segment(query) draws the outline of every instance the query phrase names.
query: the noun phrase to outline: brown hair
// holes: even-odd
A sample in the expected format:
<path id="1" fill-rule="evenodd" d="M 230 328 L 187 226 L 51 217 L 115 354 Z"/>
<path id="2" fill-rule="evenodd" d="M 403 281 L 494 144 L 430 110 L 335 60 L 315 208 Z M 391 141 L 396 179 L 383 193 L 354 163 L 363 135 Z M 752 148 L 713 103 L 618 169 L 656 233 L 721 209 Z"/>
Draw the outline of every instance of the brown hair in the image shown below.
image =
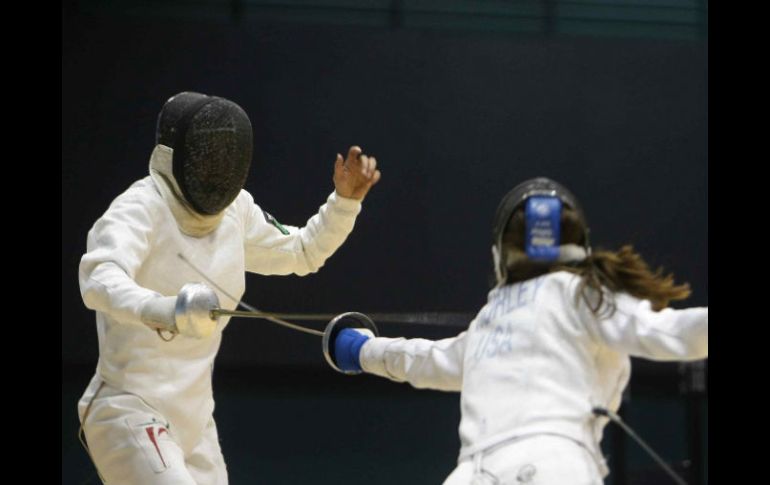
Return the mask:
<path id="1" fill-rule="evenodd" d="M 614 303 L 611 297 L 614 292 L 626 292 L 638 298 L 650 300 L 653 309 L 657 311 L 667 307 L 670 301 L 683 300 L 692 293 L 688 284 L 676 285 L 672 274 L 664 275 L 662 267 L 652 271 L 646 261 L 629 245 L 625 245 L 618 251 L 599 250 L 591 253 L 585 260 L 575 263 L 540 263 L 529 260 L 524 250 L 525 219 L 523 209 L 517 209 L 513 214 L 503 236 L 503 251 L 508 256 L 508 284 L 532 278 L 546 273 L 558 271 L 567 271 L 581 276 L 581 283 L 575 299 L 582 297 L 593 313 L 598 315 L 605 304 L 610 314 L 614 311 Z M 586 235 L 585 223 L 574 209 L 565 206 L 561 218 L 561 244 L 584 244 Z"/>

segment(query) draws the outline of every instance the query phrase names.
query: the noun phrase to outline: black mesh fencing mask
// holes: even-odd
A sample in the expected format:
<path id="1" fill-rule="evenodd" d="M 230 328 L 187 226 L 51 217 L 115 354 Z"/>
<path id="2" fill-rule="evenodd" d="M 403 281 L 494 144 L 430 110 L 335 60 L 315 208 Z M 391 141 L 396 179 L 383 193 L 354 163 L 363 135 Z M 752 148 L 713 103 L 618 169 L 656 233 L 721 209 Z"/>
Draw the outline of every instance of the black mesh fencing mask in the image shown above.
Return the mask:
<path id="1" fill-rule="evenodd" d="M 182 92 L 170 98 L 165 104 L 158 117 L 155 143 L 170 147 L 173 151 L 173 173 L 184 198 L 196 212 L 206 215 L 215 215 L 225 209 L 237 196 L 245 183 L 251 162 L 253 146 L 252 129 L 248 116 L 237 104 L 226 99 L 192 92 Z"/>

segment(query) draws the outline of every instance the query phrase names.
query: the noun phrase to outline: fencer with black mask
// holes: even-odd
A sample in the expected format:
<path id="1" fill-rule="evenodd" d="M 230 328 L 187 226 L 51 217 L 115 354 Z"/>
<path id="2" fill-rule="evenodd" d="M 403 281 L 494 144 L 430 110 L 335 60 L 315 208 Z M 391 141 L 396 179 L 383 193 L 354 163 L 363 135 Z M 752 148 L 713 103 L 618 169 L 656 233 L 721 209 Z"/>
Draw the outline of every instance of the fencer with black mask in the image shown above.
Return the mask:
<path id="1" fill-rule="evenodd" d="M 245 293 L 245 271 L 268 275 L 304 275 L 318 271 L 351 233 L 365 196 L 380 177 L 375 158 L 364 155 L 358 147 L 350 147 L 345 160 L 339 153 L 334 164 L 334 190 L 303 228 L 282 224 L 256 204 L 250 194 L 243 189 L 251 165 L 253 145 L 252 128 L 246 113 L 235 103 L 223 98 L 185 91 L 169 98 L 159 114 L 148 176 L 137 181 L 116 198 L 90 230 L 79 270 L 80 291 L 87 307 L 95 310 L 99 345 L 97 370 L 77 406 L 89 453 L 102 479 L 110 484 L 227 484 L 227 471 L 220 448 L 213 413 L 212 370 L 228 318 L 188 321 L 179 317 L 180 305 L 195 304 L 196 298 L 214 295 L 224 308 L 234 309 L 236 303 L 218 292 L 188 291 L 191 283 L 201 281 L 198 273 L 178 259 L 180 254 L 219 283 L 226 292 L 239 298 Z"/>
<path id="2" fill-rule="evenodd" d="M 494 278 L 488 301 L 466 329 L 456 337 L 438 340 L 374 337 L 371 328 L 345 328 L 329 333 L 327 359 L 333 368 L 348 374 L 366 372 L 422 388 L 461 392 L 460 452 L 457 466 L 444 483 L 448 485 L 535 483 L 543 485 L 600 485 L 609 470 L 599 447 L 605 425 L 620 406 L 622 393 L 630 379 L 630 356 L 663 361 L 704 359 L 708 357 L 708 307 L 668 309 L 669 302 L 690 296 L 689 286 L 674 284 L 673 278 L 651 270 L 643 258 L 628 245 L 617 251 L 592 251 L 586 218 L 574 195 L 561 184 L 543 177 L 525 181 L 511 190 L 500 203 L 493 222 L 492 247 Z"/>

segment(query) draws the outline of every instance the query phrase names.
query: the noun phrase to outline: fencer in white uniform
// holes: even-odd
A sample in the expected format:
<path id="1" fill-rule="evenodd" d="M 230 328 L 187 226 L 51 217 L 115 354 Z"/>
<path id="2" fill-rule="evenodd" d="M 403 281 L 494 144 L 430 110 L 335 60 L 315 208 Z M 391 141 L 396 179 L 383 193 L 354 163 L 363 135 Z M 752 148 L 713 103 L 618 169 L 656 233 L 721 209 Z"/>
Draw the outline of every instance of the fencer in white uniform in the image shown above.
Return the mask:
<path id="1" fill-rule="evenodd" d="M 643 259 L 628 246 L 617 252 L 590 252 L 584 215 L 575 198 L 566 188 L 551 180 L 539 177 L 516 186 L 501 202 L 496 217 L 493 246 L 497 283 L 468 329 L 455 337 L 437 340 L 374 337 L 369 330 L 345 329 L 335 336 L 333 364 L 349 374 L 362 371 L 421 388 L 461 392 L 460 452 L 457 466 L 444 483 L 448 485 L 485 484 L 598 485 L 609 472 L 599 446 L 607 419 L 591 412 L 596 407 L 616 412 L 630 377 L 630 356 L 662 361 L 703 359 L 708 357 L 708 308 L 669 309 L 668 301 L 686 298 L 690 289 L 651 272 Z"/>
<path id="2" fill-rule="evenodd" d="M 96 311 L 99 357 L 95 374 L 77 406 L 90 454 L 102 479 L 109 484 L 227 484 L 227 473 L 213 417 L 212 371 L 228 317 L 199 326 L 182 325 L 175 319 L 176 296 L 185 284 L 201 281 L 200 275 L 178 258 L 180 253 L 230 294 L 240 299 L 245 289 L 245 271 L 268 275 L 307 274 L 317 271 L 347 238 L 361 209 L 361 200 L 380 176 L 375 159 L 361 154 L 359 147 L 351 147 L 346 160 L 338 154 L 334 174 L 335 190 L 303 228 L 283 225 L 259 207 L 243 188 L 251 161 L 252 136 L 249 118 L 237 104 L 222 98 L 187 92 L 171 97 L 159 115 L 156 145 L 150 159 L 150 175 L 134 183 L 115 199 L 90 230 L 78 277 L 85 306 Z M 235 309 L 236 303 L 221 293 L 216 293 L 222 308 Z"/>

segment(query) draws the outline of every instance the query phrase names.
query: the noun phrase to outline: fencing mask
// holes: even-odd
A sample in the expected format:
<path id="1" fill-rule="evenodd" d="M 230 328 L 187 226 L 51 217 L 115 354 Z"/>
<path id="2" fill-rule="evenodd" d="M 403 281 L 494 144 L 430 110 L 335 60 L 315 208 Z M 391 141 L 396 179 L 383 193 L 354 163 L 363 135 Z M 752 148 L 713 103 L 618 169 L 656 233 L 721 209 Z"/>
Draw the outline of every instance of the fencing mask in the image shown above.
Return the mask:
<path id="1" fill-rule="evenodd" d="M 182 92 L 170 98 L 165 104 L 158 117 L 156 132 L 156 144 L 165 145 L 173 150 L 173 174 L 184 198 L 195 211 L 203 215 L 215 215 L 225 209 L 237 196 L 245 183 L 251 162 L 253 145 L 251 124 L 247 115 L 237 104 L 226 99 L 193 92 Z"/>
<path id="2" fill-rule="evenodd" d="M 525 180 L 507 193 L 498 206 L 493 224 L 493 244 L 492 249 L 496 283 L 500 285 L 507 281 L 508 255 L 503 245 L 503 237 L 515 211 L 523 207 L 525 224 L 524 245 L 527 260 L 537 263 L 549 264 L 553 262 L 566 262 L 583 260 L 590 252 L 587 223 L 581 207 L 575 196 L 565 187 L 557 182 L 544 177 Z M 578 245 L 573 244 L 561 245 L 561 223 L 563 206 L 569 207 L 576 212 L 581 226 L 585 228 Z"/>

